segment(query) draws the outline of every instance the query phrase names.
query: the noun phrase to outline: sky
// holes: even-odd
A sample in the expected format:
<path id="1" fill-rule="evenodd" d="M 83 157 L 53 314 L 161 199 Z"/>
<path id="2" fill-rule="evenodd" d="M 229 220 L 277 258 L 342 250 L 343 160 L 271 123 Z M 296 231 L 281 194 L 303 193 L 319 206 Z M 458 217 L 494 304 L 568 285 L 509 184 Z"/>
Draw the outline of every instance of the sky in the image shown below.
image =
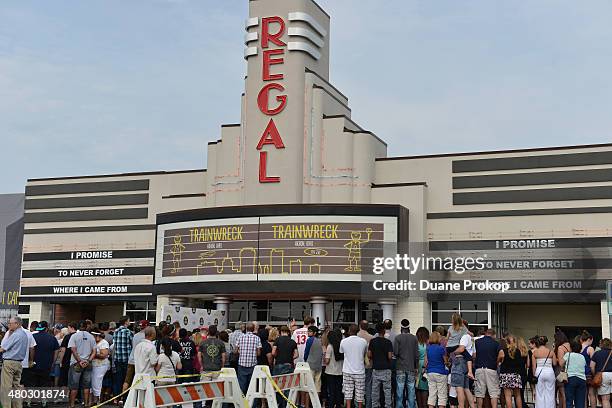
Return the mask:
<path id="1" fill-rule="evenodd" d="M 220 138 L 220 124 L 240 122 L 240 97 L 246 65 L 243 56 L 244 21 L 247 16 L 248 0 L 53 0 L 3 0 L 0 9 L 0 194 L 22 192 L 27 178 L 206 168 L 206 142 Z M 353 120 L 388 142 L 388 156 L 508 149 L 612 142 L 612 27 L 609 23 L 612 1 L 539 0 L 521 1 L 461 0 L 317 0 L 331 16 L 331 82 L 349 97 Z"/>

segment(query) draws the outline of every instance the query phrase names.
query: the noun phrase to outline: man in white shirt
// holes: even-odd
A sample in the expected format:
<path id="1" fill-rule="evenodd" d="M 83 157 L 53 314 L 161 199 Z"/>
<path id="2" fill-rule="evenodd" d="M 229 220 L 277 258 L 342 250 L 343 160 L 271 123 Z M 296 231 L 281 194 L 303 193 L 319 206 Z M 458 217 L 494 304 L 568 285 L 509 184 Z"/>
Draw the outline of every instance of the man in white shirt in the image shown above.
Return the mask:
<path id="1" fill-rule="evenodd" d="M 69 406 L 74 408 L 76 398 L 79 390 L 82 390 L 83 396 L 83 402 L 86 407 L 89 406 L 89 400 L 91 384 L 92 365 L 91 364 L 96 354 L 96 342 L 92 334 L 87 331 L 87 321 L 81 321 L 79 330 L 71 336 L 67 346 L 72 350 L 68 380 L 68 387 L 70 391 L 69 400 Z"/>
<path id="2" fill-rule="evenodd" d="M 22 362 L 22 367 L 23 369 L 21 381 L 22 384 L 27 387 L 34 387 L 34 381 L 32 373 L 32 369 L 34 365 L 35 350 L 36 342 L 32 332 L 28 330 L 24 330 L 28 338 L 28 347 L 25 357 Z"/>
<path id="3" fill-rule="evenodd" d="M 461 337 L 459 345 L 459 349 L 463 346 L 467 352 L 471 355 L 473 355 L 475 350 L 475 341 L 472 336 L 472 334 L 469 330 L 468 323 L 465 319 L 463 322 L 464 326 L 468 329 L 468 333 L 467 333 Z M 473 363 L 471 360 L 468 364 L 468 373 L 469 383 L 470 387 L 463 390 L 465 394 L 466 401 L 468 402 L 470 408 L 475 408 L 475 400 L 471 391 L 473 387 L 474 382 L 473 377 Z"/>
<path id="4" fill-rule="evenodd" d="M 304 356 L 306 345 L 308 338 L 308 328 L 315 323 L 315 319 L 307 315 L 304 319 L 304 326 L 295 330 L 290 338 L 297 343 L 298 358 L 294 361 L 299 362 L 304 362 Z M 302 392 L 299 396 L 298 402 L 303 406 L 308 406 L 309 397 L 307 393 Z"/>
<path id="5" fill-rule="evenodd" d="M 296 362 L 304 362 L 304 353 L 306 345 L 308 338 L 308 328 L 316 322 L 311 316 L 306 316 L 304 319 L 304 327 L 296 329 L 293 333 L 291 338 L 296 342 L 298 349 L 298 357 Z"/>
<path id="6" fill-rule="evenodd" d="M 354 394 L 354 398 L 359 408 L 362 407 L 365 398 L 365 360 L 368 344 L 366 340 L 357 336 L 358 328 L 357 324 L 352 324 L 348 329 L 349 336 L 341 341 L 339 351 L 344 354 L 343 369 L 343 391 L 345 398 L 347 408 L 351 408 L 351 402 Z"/>
<path id="7" fill-rule="evenodd" d="M 241 322 L 235 323 L 235 328 L 233 332 L 229 336 L 230 350 L 226 350 L 227 353 L 229 353 L 229 363 L 232 368 L 237 369 L 238 354 L 236 352 L 236 345 L 239 339 L 244 333 L 246 330 L 246 325 Z"/>
<path id="8" fill-rule="evenodd" d="M 157 363 L 158 357 L 155 344 L 153 342 L 156 338 L 156 331 L 154 327 L 148 326 L 144 331 L 145 338 L 137 344 L 134 350 L 134 358 L 135 372 L 134 379 L 137 380 L 143 375 L 155 376 L 155 367 Z"/>

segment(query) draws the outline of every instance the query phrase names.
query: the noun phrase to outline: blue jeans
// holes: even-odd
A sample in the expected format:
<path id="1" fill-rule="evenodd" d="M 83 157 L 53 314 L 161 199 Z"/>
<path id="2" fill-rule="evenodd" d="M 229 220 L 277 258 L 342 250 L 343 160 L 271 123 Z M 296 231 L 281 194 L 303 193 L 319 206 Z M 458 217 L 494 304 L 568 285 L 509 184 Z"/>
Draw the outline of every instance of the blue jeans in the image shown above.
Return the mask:
<path id="1" fill-rule="evenodd" d="M 412 371 L 405 371 L 397 370 L 397 375 L 396 402 L 397 400 L 396 408 L 405 408 L 404 401 L 403 403 L 404 390 L 408 391 L 407 392 L 407 400 L 409 408 L 416 408 L 415 380 L 415 373 Z"/>
<path id="2" fill-rule="evenodd" d="M 566 408 L 572 408 L 572 404 L 576 408 L 585 408 L 586 391 L 587 391 L 586 381 L 580 378 L 574 376 L 568 377 L 568 383 L 565 384 Z"/>
<path id="3" fill-rule="evenodd" d="M 241 389 L 243 394 L 247 395 L 248 388 L 254 371 L 254 367 L 246 367 L 238 365 L 237 370 L 237 374 L 239 385 Z"/>
<path id="4" fill-rule="evenodd" d="M 272 375 L 274 376 L 287 374 L 291 374 L 294 370 L 292 365 L 287 363 L 288 364 L 281 364 L 275 365 L 272 371 Z M 277 395 L 277 403 L 279 408 L 286 408 L 287 404 L 286 400 L 279 395 Z M 285 396 L 288 396 L 289 391 L 284 391 Z"/>
<path id="5" fill-rule="evenodd" d="M 128 363 L 126 362 L 121 362 L 113 361 L 115 369 L 113 376 L 113 393 L 115 396 L 120 394 L 122 391 L 124 381 L 126 376 Z"/>
<path id="6" fill-rule="evenodd" d="M 372 408 L 372 377 L 373 369 L 371 368 L 366 368 L 365 371 L 365 407 L 368 408 Z"/>

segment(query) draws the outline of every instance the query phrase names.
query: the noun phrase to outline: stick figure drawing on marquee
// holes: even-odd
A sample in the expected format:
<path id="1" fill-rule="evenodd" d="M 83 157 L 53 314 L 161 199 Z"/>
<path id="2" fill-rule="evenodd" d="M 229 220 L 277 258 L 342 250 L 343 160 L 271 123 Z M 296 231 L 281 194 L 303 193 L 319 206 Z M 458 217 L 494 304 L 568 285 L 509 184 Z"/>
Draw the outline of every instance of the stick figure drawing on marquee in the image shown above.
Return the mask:
<path id="1" fill-rule="evenodd" d="M 170 251 L 173 257 L 172 263 L 173 265 L 171 272 L 172 274 L 176 274 L 179 270 L 182 258 L 182 254 L 185 249 L 185 245 L 182 242 L 182 236 L 177 234 L 174 238 L 174 242 Z"/>
<path id="2" fill-rule="evenodd" d="M 366 239 L 362 239 L 362 231 L 351 231 L 351 241 L 348 242 L 343 246 L 348 249 L 348 264 L 344 271 L 350 271 L 361 272 L 361 251 L 362 245 L 368 243 L 370 240 L 372 232 L 372 228 L 365 228 Z"/>

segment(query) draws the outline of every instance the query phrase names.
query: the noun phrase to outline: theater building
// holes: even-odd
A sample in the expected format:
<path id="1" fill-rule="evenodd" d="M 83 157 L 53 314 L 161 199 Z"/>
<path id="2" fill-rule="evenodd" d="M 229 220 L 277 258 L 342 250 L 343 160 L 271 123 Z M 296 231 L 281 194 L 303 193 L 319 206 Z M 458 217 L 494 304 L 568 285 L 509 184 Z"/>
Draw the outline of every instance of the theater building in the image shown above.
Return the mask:
<path id="1" fill-rule="evenodd" d="M 230 322 L 252 320 L 277 324 L 312 313 L 320 324 L 347 324 L 363 318 L 370 320 L 410 318 L 413 327 L 449 324 L 451 312 L 460 311 L 473 325 L 490 326 L 528 336 L 540 333 L 551 336 L 557 326 L 571 333 L 586 327 L 598 336 L 611 334 L 605 293 L 607 280 L 612 278 L 612 144 L 415 156 L 388 157 L 385 138 L 361 127 L 351 115 L 348 98 L 329 82 L 330 16 L 311 0 L 251 0 L 244 29 L 247 69 L 239 123 L 221 125 L 219 140 L 208 142 L 207 168 L 189 171 L 96 175 L 28 180 L 25 192 L 25 218 L 20 303 L 29 307 L 28 319 L 70 320 L 87 317 L 103 322 L 127 313 L 136 319 L 160 320 L 164 304 L 226 310 Z M 366 252 L 390 257 L 405 243 L 420 244 L 428 254 L 478 255 L 487 252 L 487 267 L 448 279 L 511 280 L 513 289 L 503 292 L 493 290 L 425 291 L 417 293 L 362 293 L 362 275 L 368 269 Z"/>

